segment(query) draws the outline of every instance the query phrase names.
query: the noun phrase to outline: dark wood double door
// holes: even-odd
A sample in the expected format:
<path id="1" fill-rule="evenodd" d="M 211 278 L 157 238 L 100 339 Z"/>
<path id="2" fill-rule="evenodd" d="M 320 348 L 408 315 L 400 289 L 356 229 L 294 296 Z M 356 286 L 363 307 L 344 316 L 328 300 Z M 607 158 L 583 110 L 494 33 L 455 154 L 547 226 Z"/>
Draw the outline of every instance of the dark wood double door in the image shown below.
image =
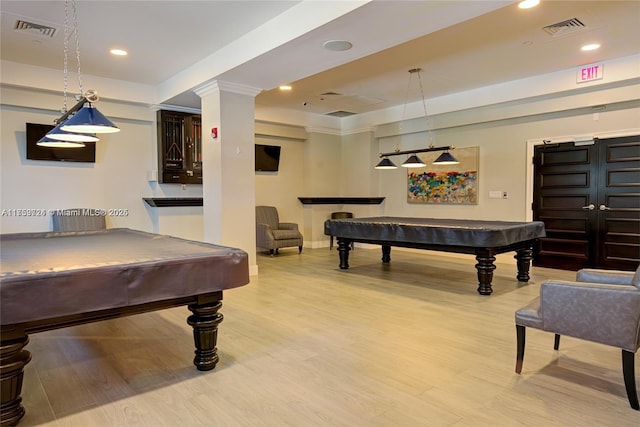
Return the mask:
<path id="1" fill-rule="evenodd" d="M 536 146 L 534 152 L 534 186 L 533 219 L 545 222 L 547 237 L 540 239 L 538 251 L 533 260 L 535 266 L 575 270 L 586 267 L 629 270 L 635 270 L 640 263 L 640 136 L 596 139 L 594 144 L 577 146 L 572 143 Z"/>

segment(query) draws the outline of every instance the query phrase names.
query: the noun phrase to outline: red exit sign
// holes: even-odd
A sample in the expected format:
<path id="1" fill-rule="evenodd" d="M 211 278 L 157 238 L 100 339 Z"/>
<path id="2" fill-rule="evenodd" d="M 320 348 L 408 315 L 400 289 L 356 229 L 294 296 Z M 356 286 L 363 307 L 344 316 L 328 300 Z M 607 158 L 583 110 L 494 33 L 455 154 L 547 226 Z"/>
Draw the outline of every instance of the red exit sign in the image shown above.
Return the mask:
<path id="1" fill-rule="evenodd" d="M 585 66 L 578 69 L 576 77 L 576 83 L 581 83 L 595 80 L 599 80 L 603 78 L 604 63 L 598 63 Z"/>

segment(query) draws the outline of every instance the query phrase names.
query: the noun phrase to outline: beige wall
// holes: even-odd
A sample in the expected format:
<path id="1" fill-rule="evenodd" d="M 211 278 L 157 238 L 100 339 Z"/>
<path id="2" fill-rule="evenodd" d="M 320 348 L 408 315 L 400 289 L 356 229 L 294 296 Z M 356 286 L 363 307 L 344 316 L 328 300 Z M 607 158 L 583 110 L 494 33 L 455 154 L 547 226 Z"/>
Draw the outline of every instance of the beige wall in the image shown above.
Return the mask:
<path id="1" fill-rule="evenodd" d="M 303 161 L 305 144 L 304 140 L 291 139 L 258 135 L 254 141 L 258 144 L 281 146 L 281 156 L 278 172 L 255 172 L 255 201 L 256 205 L 276 206 L 282 222 L 295 222 L 302 225 L 303 219 L 302 211 L 297 197 L 304 196 L 304 168 Z"/>
<path id="2" fill-rule="evenodd" d="M 634 106 L 625 104 L 626 108 L 618 109 L 613 105 L 606 111 L 598 113 L 596 121 L 592 112 L 586 112 L 582 109 L 545 114 L 442 129 L 433 133 L 435 146 L 452 145 L 458 147 L 479 146 L 479 176 L 478 180 L 479 196 L 478 205 L 433 205 L 409 204 L 406 199 L 406 170 L 401 168 L 389 171 L 376 171 L 381 196 L 386 196 L 385 215 L 433 217 L 490 219 L 520 221 L 525 220 L 530 207 L 526 199 L 527 184 L 527 140 L 566 135 L 594 135 L 611 132 L 629 132 L 638 127 L 640 115 L 640 102 Z M 425 132 L 402 136 L 401 149 L 421 148 L 427 146 Z M 393 137 L 380 138 L 381 151 L 393 151 Z M 489 191 L 508 191 L 509 199 L 489 199 Z"/>
<path id="3" fill-rule="evenodd" d="M 0 209 L 54 209 L 74 207 L 88 207 L 104 209 L 127 209 L 128 215 L 120 217 L 106 217 L 108 227 L 125 227 L 195 239 L 202 239 L 202 208 L 151 208 L 141 200 L 146 197 L 198 197 L 202 195 L 201 186 L 194 185 L 183 188 L 179 185 L 160 184 L 148 181 L 148 173 L 157 168 L 155 111 L 145 106 L 112 103 L 103 100 L 96 106 L 122 129 L 119 133 L 102 135 L 96 146 L 96 164 L 26 160 L 26 122 L 49 124 L 59 117 L 62 98 L 38 91 L 2 87 L 0 94 L 2 101 L 0 113 Z M 35 217 L 13 216 L 6 213 L 0 219 L 0 229 L 2 233 L 51 230 L 51 219 L 49 215 Z"/>
<path id="4" fill-rule="evenodd" d="M 480 146 L 479 203 L 471 206 L 441 206 L 408 204 L 406 198 L 406 170 L 378 171 L 373 169 L 379 153 L 393 150 L 399 133 L 401 149 L 422 148 L 428 144 L 424 130 L 427 126 L 424 116 L 399 123 L 381 113 L 376 117 L 364 115 L 359 120 L 371 119 L 369 127 L 358 122 L 357 130 L 326 129 L 292 125 L 284 115 L 276 122 L 256 122 L 256 142 L 282 146 L 280 172 L 273 174 L 254 174 L 256 204 L 277 205 L 283 220 L 299 223 L 305 237 L 305 247 L 328 246 L 328 237 L 323 235 L 323 223 L 333 211 L 349 210 L 359 217 L 384 215 L 525 220 L 530 207 L 527 198 L 527 140 L 563 136 L 637 131 L 640 121 L 639 82 L 637 78 L 575 91 L 558 92 L 553 95 L 429 115 L 435 145 Z M 59 116 L 61 94 L 2 85 L 1 90 L 0 208 L 5 209 L 54 209 L 64 207 L 120 208 L 129 210 L 129 216 L 107 218 L 108 226 L 133 228 L 199 240 L 203 238 L 203 208 L 151 208 L 142 201 L 142 197 L 202 197 L 202 186 L 162 184 L 148 180 L 148 174 L 157 168 L 155 110 L 148 105 L 104 100 L 97 107 L 123 129 L 121 133 L 103 136 L 97 147 L 97 161 L 94 165 L 31 161 L 25 159 L 25 122 L 50 123 Z M 327 205 L 303 206 L 297 199 L 301 196 L 382 196 L 386 198 L 382 205 Z M 45 231 L 51 228 L 50 217 L 20 217 L 5 215 L 0 218 L 0 232 Z M 509 199 L 488 199 L 491 190 L 508 191 Z"/>

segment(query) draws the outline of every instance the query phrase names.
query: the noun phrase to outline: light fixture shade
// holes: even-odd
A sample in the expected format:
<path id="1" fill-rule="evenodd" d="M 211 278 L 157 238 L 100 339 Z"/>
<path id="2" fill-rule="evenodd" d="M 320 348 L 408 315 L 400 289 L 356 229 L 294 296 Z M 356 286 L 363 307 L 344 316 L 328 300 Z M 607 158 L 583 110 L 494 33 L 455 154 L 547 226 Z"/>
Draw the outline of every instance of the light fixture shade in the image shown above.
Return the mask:
<path id="1" fill-rule="evenodd" d="M 402 163 L 402 167 L 411 168 L 423 167 L 427 165 L 415 154 L 412 154 L 406 161 Z"/>
<path id="2" fill-rule="evenodd" d="M 96 142 L 100 139 L 94 135 L 88 134 L 79 134 L 63 130 L 62 128 L 66 121 L 57 126 L 46 134 L 45 137 L 46 139 L 67 142 L 74 142 L 78 143 L 89 142 Z M 42 139 L 36 144 L 41 145 L 40 142 Z"/>
<path id="3" fill-rule="evenodd" d="M 446 165 L 458 164 L 459 162 L 458 160 L 447 151 L 444 151 L 433 163 L 433 164 Z"/>
<path id="4" fill-rule="evenodd" d="M 78 142 L 70 141 L 64 141 L 52 139 L 48 138 L 46 135 L 36 142 L 36 145 L 43 147 L 56 148 L 78 148 L 85 147 L 85 144 L 82 142 L 76 141 Z"/>
<path id="5" fill-rule="evenodd" d="M 397 168 L 395 164 L 387 157 L 384 157 L 375 167 L 375 169 L 383 170 L 388 169 L 395 169 Z"/>
<path id="6" fill-rule="evenodd" d="M 70 132 L 89 133 L 113 133 L 121 131 L 118 127 L 89 103 L 86 104 L 70 118 L 65 121 L 62 127 L 62 130 Z"/>

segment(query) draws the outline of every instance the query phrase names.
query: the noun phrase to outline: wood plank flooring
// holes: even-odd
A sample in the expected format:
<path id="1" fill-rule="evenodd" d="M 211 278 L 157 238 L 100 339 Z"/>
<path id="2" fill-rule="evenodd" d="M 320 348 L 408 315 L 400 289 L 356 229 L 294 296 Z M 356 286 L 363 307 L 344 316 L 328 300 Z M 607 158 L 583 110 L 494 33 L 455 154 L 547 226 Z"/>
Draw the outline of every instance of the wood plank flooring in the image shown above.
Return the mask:
<path id="1" fill-rule="evenodd" d="M 225 292 L 218 344 L 220 362 L 214 371 L 198 372 L 192 364 L 193 352 L 192 330 L 185 322 L 190 312 L 184 307 L 32 335 L 28 347 L 34 357 L 25 370 L 23 398 L 27 413 L 20 426 L 84 427 L 89 426 L 228 426 L 232 427 L 383 426 L 640 426 L 640 413 L 629 408 L 622 377 L 620 350 L 563 336 L 559 352 L 553 351 L 553 335 L 530 329 L 522 376 L 515 375 L 515 311 L 538 295 L 540 282 L 548 278 L 573 280 L 573 272 L 532 267 L 530 284 L 517 283 L 515 261 L 498 259 L 491 297 L 478 296 L 474 258 L 427 252 L 406 252 L 393 249 L 391 265 L 381 264 L 379 249 L 357 249 L 351 253 L 349 271 L 339 271 L 337 250 L 307 248 L 300 256 L 295 248 L 274 257 L 258 255 L 259 275 L 251 278 L 251 285 Z"/>

